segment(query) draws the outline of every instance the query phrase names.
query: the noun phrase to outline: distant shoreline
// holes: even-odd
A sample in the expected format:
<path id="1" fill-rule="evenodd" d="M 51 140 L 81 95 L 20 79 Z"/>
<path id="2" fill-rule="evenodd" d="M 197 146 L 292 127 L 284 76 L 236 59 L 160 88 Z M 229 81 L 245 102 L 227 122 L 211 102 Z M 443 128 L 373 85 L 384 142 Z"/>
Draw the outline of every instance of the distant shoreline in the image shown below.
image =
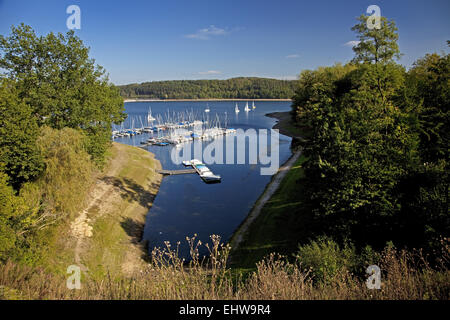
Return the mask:
<path id="1" fill-rule="evenodd" d="M 213 101 L 292 101 L 292 99 L 124 99 L 124 102 L 163 102 L 190 101 L 196 101 L 201 102 L 206 101 L 204 102 Z"/>

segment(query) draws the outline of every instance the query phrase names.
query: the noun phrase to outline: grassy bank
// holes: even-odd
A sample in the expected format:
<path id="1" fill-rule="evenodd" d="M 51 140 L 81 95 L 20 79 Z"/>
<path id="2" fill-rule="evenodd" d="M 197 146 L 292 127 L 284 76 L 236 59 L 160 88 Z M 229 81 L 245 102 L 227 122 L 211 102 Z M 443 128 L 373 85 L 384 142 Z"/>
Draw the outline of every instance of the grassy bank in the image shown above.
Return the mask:
<path id="1" fill-rule="evenodd" d="M 244 234 L 243 239 L 239 246 L 232 249 L 231 258 L 232 267 L 240 269 L 251 270 L 256 268 L 256 263 L 272 252 L 276 252 L 282 254 L 292 254 L 297 248 L 298 243 L 307 238 L 311 215 L 303 205 L 301 200 L 298 196 L 302 194 L 302 184 L 301 179 L 303 175 L 303 170 L 301 166 L 305 160 L 304 156 L 300 156 L 282 181 L 279 187 L 270 200 L 266 202 L 259 215 L 250 225 Z"/>
<path id="2" fill-rule="evenodd" d="M 295 138 L 299 138 L 304 137 L 307 132 L 304 128 L 297 126 L 292 120 L 291 112 L 275 112 L 266 114 L 267 117 L 275 118 L 278 122 L 274 125 L 273 129 L 278 129 L 281 134 Z"/>
<path id="3" fill-rule="evenodd" d="M 290 255 L 296 251 L 298 243 L 308 239 L 308 232 L 311 226 L 311 214 L 302 204 L 302 189 L 304 185 L 302 181 L 303 173 L 302 164 L 306 160 L 304 156 L 300 156 L 292 165 L 281 181 L 277 183 L 278 188 L 264 204 L 256 218 L 249 222 L 248 226 L 243 231 L 242 224 L 232 237 L 231 265 L 238 271 L 246 271 L 255 270 L 256 264 L 269 254 L 275 252 L 285 255 Z M 278 129 L 280 133 L 289 136 L 301 142 L 307 132 L 293 123 L 290 112 L 273 112 L 265 115 L 278 120 L 272 129 Z M 238 246 L 235 241 L 237 233 L 240 233 L 240 242 Z M 273 178 L 269 185 L 275 183 Z M 262 195 L 257 203 L 262 199 Z"/>
<path id="4" fill-rule="evenodd" d="M 144 253 L 141 238 L 145 222 L 145 217 L 156 195 L 162 176 L 154 171 L 160 168 L 159 161 L 155 160 L 152 154 L 142 149 L 125 145 L 114 143 L 112 147 L 110 160 L 108 168 L 97 178 L 96 186 L 92 192 L 89 206 L 85 209 L 86 215 L 92 225 L 92 236 L 81 239 L 79 246 L 79 260 L 93 275 L 104 276 L 107 272 L 131 274 L 141 269 L 143 261 L 142 257 Z"/>
<path id="5" fill-rule="evenodd" d="M 146 215 L 158 190 L 162 176 L 155 171 L 160 168 L 160 163 L 154 158 L 152 154 L 142 149 L 117 143 L 113 143 L 110 149 L 107 164 L 102 172 L 96 173 L 81 210 L 74 218 L 58 226 L 52 230 L 53 240 L 50 241 L 41 265 L 52 273 L 64 274 L 69 265 L 79 265 L 87 277 L 101 279 L 108 273 L 130 275 L 140 270 L 143 265 L 143 244 L 140 242 Z"/>

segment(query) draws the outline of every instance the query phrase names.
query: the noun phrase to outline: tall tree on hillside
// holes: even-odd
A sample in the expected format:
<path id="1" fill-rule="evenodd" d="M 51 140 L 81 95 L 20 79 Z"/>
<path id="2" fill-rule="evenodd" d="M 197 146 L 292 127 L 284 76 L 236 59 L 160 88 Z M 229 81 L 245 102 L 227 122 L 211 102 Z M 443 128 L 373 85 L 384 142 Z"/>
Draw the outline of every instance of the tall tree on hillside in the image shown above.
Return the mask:
<path id="1" fill-rule="evenodd" d="M 110 84 L 107 76 L 103 68 L 95 64 L 94 60 L 89 57 L 89 48 L 85 47 L 82 41 L 71 30 L 66 35 L 50 33 L 45 36 L 37 36 L 31 27 L 22 24 L 17 27 L 12 27 L 11 34 L 6 37 L 0 35 L 0 67 L 4 70 L 3 75 L 14 81 L 19 92 L 19 98 L 29 106 L 40 125 L 47 125 L 59 129 L 66 127 L 76 128 L 84 131 L 89 139 L 89 150 L 94 159 L 101 161 L 104 151 L 104 145 L 108 142 L 110 128 L 112 123 L 120 123 L 124 118 L 124 112 L 123 100 L 114 86 Z"/>
<path id="2" fill-rule="evenodd" d="M 43 166 L 42 158 L 36 143 L 36 138 L 39 132 L 37 122 L 29 105 L 25 104 L 19 97 L 19 93 L 16 88 L 14 81 L 6 79 L 0 79 L 0 162 L 2 169 L 10 178 L 10 182 L 17 190 L 21 184 L 36 177 L 42 172 Z"/>
<path id="3" fill-rule="evenodd" d="M 353 62 L 364 63 L 386 64 L 396 59 L 399 59 L 401 55 L 397 41 L 398 41 L 398 30 L 393 20 L 389 20 L 385 17 L 380 17 L 380 28 L 369 28 L 368 22 L 369 16 L 363 15 L 357 18 L 359 22 L 351 29 L 357 33 L 358 44 L 353 47 L 353 51 L 355 52 L 355 57 L 353 58 Z"/>
<path id="4" fill-rule="evenodd" d="M 448 147 L 450 143 L 450 78 L 450 54 L 442 55 L 435 54 L 428 54 L 423 58 L 417 60 L 409 72 L 409 76 L 411 83 L 415 90 L 415 100 L 422 100 L 422 107 L 420 111 L 420 117 L 422 132 L 422 143 L 421 147 L 422 151 L 422 156 L 425 161 L 436 161 L 439 159 L 449 160 L 449 154 Z"/>
<path id="5" fill-rule="evenodd" d="M 411 109 L 411 116 L 418 119 L 417 131 L 420 137 L 420 163 L 401 184 L 402 212 L 399 218 L 399 223 L 415 243 L 425 243 L 431 247 L 439 243 L 439 237 L 450 235 L 450 216 L 448 208 L 449 200 L 449 152 L 450 116 L 449 112 L 450 90 L 450 54 L 439 55 L 434 53 L 417 60 L 407 75 L 407 84 L 402 97 L 407 101 L 415 102 L 416 107 Z"/>
<path id="6" fill-rule="evenodd" d="M 315 71 L 302 73 L 299 86 L 294 103 L 298 117 L 312 128 L 312 135 L 305 147 L 305 153 L 309 158 L 305 165 L 305 173 L 308 180 L 309 198 L 316 214 L 324 229 L 340 239 L 350 237 L 358 240 L 360 244 L 369 243 L 382 245 L 394 235 L 392 223 L 400 205 L 395 190 L 397 183 L 417 160 L 417 138 L 415 132 L 410 129 L 407 114 L 392 101 L 404 84 L 405 70 L 393 61 L 399 48 L 392 42 L 397 38 L 390 33 L 395 30 L 395 23 L 381 23 L 381 29 L 375 31 L 369 30 L 361 24 L 366 18 L 359 18 L 360 23 L 353 28 L 359 32 L 360 45 L 357 49 L 355 61 L 351 65 L 320 68 Z M 383 43 L 379 47 L 372 43 Z M 393 49 L 389 54 L 386 48 Z"/>
<path id="7" fill-rule="evenodd" d="M 356 32 L 359 43 L 352 48 L 355 53 L 352 63 L 358 63 L 366 66 L 367 71 L 371 73 L 370 78 L 374 80 L 377 89 L 384 104 L 388 98 L 387 96 L 393 94 L 392 90 L 397 86 L 391 84 L 391 81 L 399 78 L 399 75 L 395 75 L 395 67 L 393 67 L 395 60 L 399 59 L 401 55 L 398 44 L 398 30 L 393 20 L 389 20 L 385 17 L 379 17 L 380 21 L 379 28 L 371 27 L 370 29 L 368 22 L 369 16 L 361 15 L 358 19 L 359 22 L 351 29 Z"/>

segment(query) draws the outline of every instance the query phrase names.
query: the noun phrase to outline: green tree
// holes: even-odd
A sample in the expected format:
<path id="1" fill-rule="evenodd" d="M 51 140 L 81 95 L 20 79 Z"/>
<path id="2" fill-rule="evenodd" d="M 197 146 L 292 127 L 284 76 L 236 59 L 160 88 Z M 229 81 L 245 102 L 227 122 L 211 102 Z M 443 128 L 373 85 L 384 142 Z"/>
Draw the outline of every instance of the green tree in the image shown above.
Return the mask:
<path id="1" fill-rule="evenodd" d="M 8 180 L 8 176 L 4 173 L 0 171 L 0 261 L 4 261 L 6 258 L 10 250 L 14 248 L 16 240 L 16 236 L 15 231 L 12 227 L 12 221 L 15 215 L 16 207 L 16 202 L 14 192 L 12 188 L 7 184 Z"/>
<path id="2" fill-rule="evenodd" d="M 359 22 L 351 29 L 356 32 L 359 43 L 355 46 L 353 48 L 355 55 L 353 62 L 362 63 L 387 63 L 400 58 L 401 55 L 399 49 L 398 42 L 398 30 L 393 20 L 389 20 L 385 17 L 380 17 L 380 28 L 369 28 L 367 22 L 369 16 L 361 15 L 358 19 Z"/>
<path id="3" fill-rule="evenodd" d="M 410 124 L 409 114 L 396 103 L 399 92 L 404 86 L 405 76 L 404 68 L 394 63 L 393 59 L 398 53 L 397 46 L 392 42 L 397 38 L 390 33 L 396 31 L 394 22 L 387 23 L 385 18 L 379 31 L 367 30 L 364 18 L 359 17 L 360 23 L 353 28 L 359 32 L 360 44 L 356 51 L 355 62 L 345 66 L 338 65 L 302 73 L 294 101 L 297 119 L 311 127 L 311 137 L 305 145 L 305 155 L 309 158 L 304 167 L 308 186 L 308 197 L 318 220 L 323 225 L 323 229 L 331 235 L 342 240 L 349 237 L 357 239 L 359 244 L 370 243 L 382 246 L 388 238 L 394 236 L 393 223 L 401 205 L 396 189 L 398 183 L 417 163 L 417 134 Z"/>
<path id="4" fill-rule="evenodd" d="M 45 36 L 37 36 L 31 27 L 22 24 L 17 27 L 12 27 L 11 33 L 8 37 L 0 36 L 0 67 L 4 69 L 4 75 L 16 82 L 19 98 L 29 106 L 40 125 L 46 125 L 59 129 L 66 127 L 82 129 L 90 141 L 88 145 L 97 145 L 89 149 L 94 160 L 101 163 L 103 159 L 106 140 L 103 138 L 105 130 L 110 130 L 112 123 L 121 123 L 125 117 L 123 101 L 117 88 L 110 84 L 104 69 L 96 64 L 94 60 L 89 57 L 89 48 L 85 47 L 82 41 L 70 30 L 66 35 L 50 33 Z M 97 137 L 99 133 L 101 138 Z"/>
<path id="5" fill-rule="evenodd" d="M 402 208 L 397 223 L 402 229 L 401 233 L 404 239 L 408 239 L 409 244 L 417 246 L 424 245 L 430 248 L 436 248 L 441 236 L 448 236 L 450 232 L 450 217 L 448 208 L 449 196 L 449 173 L 448 163 L 449 155 L 448 151 L 449 139 L 449 109 L 450 55 L 427 54 L 424 58 L 418 59 L 407 75 L 407 82 L 402 97 L 411 107 L 409 108 L 413 125 L 420 137 L 420 145 L 419 149 L 421 161 L 400 183 L 399 192 L 401 198 Z"/>
<path id="6" fill-rule="evenodd" d="M 41 173 L 44 168 L 42 158 L 36 143 L 36 137 L 38 136 L 39 130 L 36 119 L 33 115 L 31 108 L 19 98 L 19 93 L 15 86 L 15 82 L 7 79 L 0 79 L 0 161 L 4 166 L 3 170 L 10 178 L 12 184 L 17 190 L 25 182 L 35 178 Z"/>
<path id="7" fill-rule="evenodd" d="M 435 54 L 428 54 L 423 58 L 417 60 L 409 72 L 410 87 L 414 88 L 414 100 L 422 102 L 422 108 L 418 110 L 421 124 L 421 142 L 422 158 L 426 161 L 436 161 L 439 159 L 449 160 L 448 148 L 449 144 L 450 126 L 449 124 L 450 114 L 450 54 L 442 56 Z"/>

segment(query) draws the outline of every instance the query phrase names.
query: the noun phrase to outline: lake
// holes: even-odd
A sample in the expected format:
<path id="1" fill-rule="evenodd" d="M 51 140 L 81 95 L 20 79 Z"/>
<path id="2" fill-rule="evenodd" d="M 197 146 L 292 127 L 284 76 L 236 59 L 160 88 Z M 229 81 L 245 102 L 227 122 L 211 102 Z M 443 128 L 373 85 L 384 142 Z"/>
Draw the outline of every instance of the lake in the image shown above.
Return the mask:
<path id="1" fill-rule="evenodd" d="M 209 236 L 213 234 L 220 235 L 224 242 L 228 240 L 247 215 L 271 179 L 271 175 L 261 175 L 260 169 L 269 165 L 249 164 L 249 142 L 245 143 L 246 156 L 245 164 L 206 164 L 212 171 L 222 177 L 221 183 L 213 184 L 205 184 L 197 174 L 174 175 L 164 177 L 152 207 L 147 215 L 143 238 L 148 241 L 150 250 L 155 247 L 163 247 L 165 241 L 169 241 L 174 248 L 177 242 L 181 242 L 179 255 L 188 258 L 189 254 L 186 238 L 197 234 L 197 238 L 204 243 L 209 242 Z M 188 111 L 198 119 L 208 121 L 208 123 L 219 122 L 222 127 L 247 130 L 271 129 L 277 120 L 264 116 L 268 113 L 289 111 L 291 102 L 281 101 L 255 101 L 256 109 L 244 113 L 245 102 L 221 101 L 208 101 L 209 113 L 204 113 L 207 103 L 186 101 L 162 102 L 129 102 L 124 104 L 128 117 L 123 126 L 124 128 L 145 126 L 149 107 L 151 107 L 152 116 L 165 118 Z M 143 147 L 153 153 L 162 165 L 163 169 L 175 170 L 186 168 L 181 165 L 173 162 L 171 154 L 180 151 L 174 146 L 151 146 Z M 279 164 L 283 164 L 291 155 L 291 138 L 279 134 Z M 141 147 L 141 141 L 147 140 L 153 134 L 146 133 L 130 137 L 115 138 L 116 142 Z M 192 152 L 194 145 L 206 147 L 211 141 L 198 141 L 187 144 Z M 239 104 L 240 113 L 235 114 L 235 103 Z M 235 159 L 237 143 L 233 150 Z M 268 149 L 272 151 L 269 138 Z M 223 151 L 225 157 L 227 151 L 225 147 Z"/>

